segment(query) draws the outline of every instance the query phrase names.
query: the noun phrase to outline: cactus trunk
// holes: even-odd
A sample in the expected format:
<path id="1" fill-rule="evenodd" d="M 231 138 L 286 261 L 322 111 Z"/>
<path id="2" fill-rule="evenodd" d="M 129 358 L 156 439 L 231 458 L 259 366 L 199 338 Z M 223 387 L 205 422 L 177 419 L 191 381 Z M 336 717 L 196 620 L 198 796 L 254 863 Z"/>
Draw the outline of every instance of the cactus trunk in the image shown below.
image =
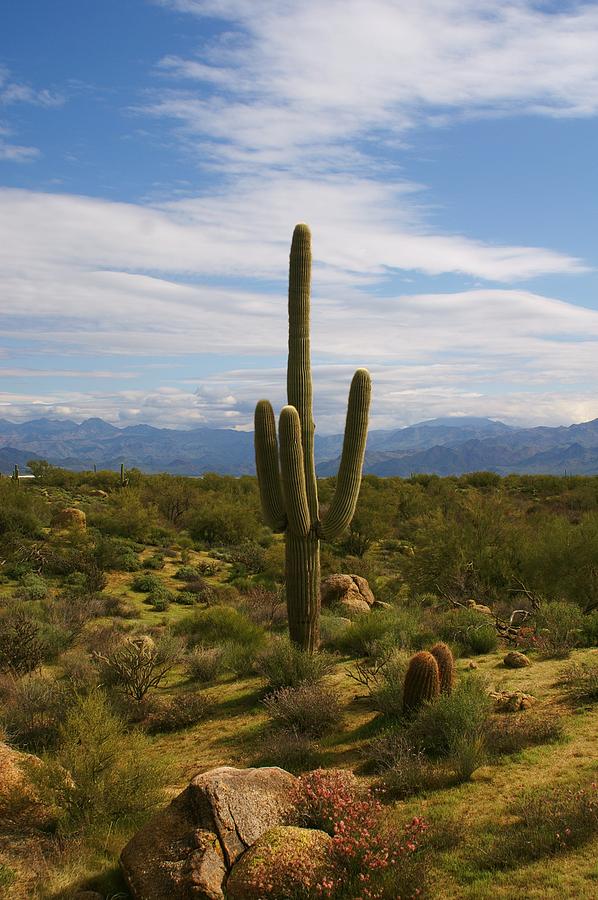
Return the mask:
<path id="1" fill-rule="evenodd" d="M 286 594 L 288 614 L 289 632 L 291 640 L 303 649 L 312 652 L 318 648 L 319 642 L 320 580 L 320 543 L 318 537 L 312 532 L 305 537 L 298 536 L 289 531 L 286 536 L 285 571 Z"/>
<path id="2" fill-rule="evenodd" d="M 274 530 L 285 532 L 286 544 L 285 579 L 290 638 L 300 647 L 311 652 L 317 649 L 319 641 L 320 588 L 320 537 L 332 540 L 346 528 L 352 517 L 358 497 L 365 447 L 371 387 L 369 374 L 362 368 L 355 373 L 350 393 L 345 436 L 337 487 L 328 515 L 320 521 L 314 453 L 315 426 L 313 421 L 309 317 L 310 312 L 311 238 L 308 226 L 300 223 L 294 230 L 290 256 L 288 301 L 289 327 L 287 382 L 288 405 L 281 411 L 277 443 L 274 413 L 268 400 L 258 401 L 255 415 L 255 437 L 256 465 L 264 518 Z"/>

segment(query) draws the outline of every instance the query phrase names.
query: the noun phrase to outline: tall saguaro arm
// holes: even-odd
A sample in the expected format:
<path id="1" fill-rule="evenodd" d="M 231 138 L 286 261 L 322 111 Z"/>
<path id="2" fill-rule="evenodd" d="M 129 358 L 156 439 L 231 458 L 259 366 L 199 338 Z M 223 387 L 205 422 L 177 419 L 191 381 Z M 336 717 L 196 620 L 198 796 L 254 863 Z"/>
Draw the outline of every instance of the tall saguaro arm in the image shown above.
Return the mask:
<path id="1" fill-rule="evenodd" d="M 345 531 L 353 517 L 359 494 L 366 443 L 369 409 L 371 394 L 371 379 L 367 369 L 358 369 L 354 375 L 350 389 L 343 447 L 336 488 L 330 507 L 321 524 L 320 532 L 322 537 L 330 541 L 335 540 Z"/>
<path id="2" fill-rule="evenodd" d="M 263 515 L 268 525 L 276 532 L 284 531 L 286 524 L 286 518 L 282 493 L 279 466 L 279 459 L 275 417 L 271 404 L 268 400 L 260 400 L 256 407 L 254 420 L 255 432 L 254 439 L 255 447 L 256 467 Z"/>

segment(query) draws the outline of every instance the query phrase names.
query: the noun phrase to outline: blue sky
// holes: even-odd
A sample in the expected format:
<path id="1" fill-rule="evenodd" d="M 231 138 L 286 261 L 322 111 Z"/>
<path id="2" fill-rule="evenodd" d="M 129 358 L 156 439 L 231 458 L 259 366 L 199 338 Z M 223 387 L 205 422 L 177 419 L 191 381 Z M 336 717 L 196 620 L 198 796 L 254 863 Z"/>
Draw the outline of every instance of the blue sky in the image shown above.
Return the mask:
<path id="1" fill-rule="evenodd" d="M 317 423 L 322 432 L 341 429 L 352 369 L 366 364 L 374 377 L 373 427 L 394 427 L 441 415 L 487 415 L 515 423 L 566 424 L 598 417 L 597 167 L 598 137 L 598 4 L 432 0 L 303 0 L 97 0 L 18 0 L 0 11 L 0 417 L 19 420 L 45 415 L 81 419 L 97 415 L 117 424 L 250 427 L 255 400 L 268 395 L 278 407 L 284 403 L 288 247 L 294 223 L 307 220 L 312 228 L 315 261 L 312 330 Z"/>

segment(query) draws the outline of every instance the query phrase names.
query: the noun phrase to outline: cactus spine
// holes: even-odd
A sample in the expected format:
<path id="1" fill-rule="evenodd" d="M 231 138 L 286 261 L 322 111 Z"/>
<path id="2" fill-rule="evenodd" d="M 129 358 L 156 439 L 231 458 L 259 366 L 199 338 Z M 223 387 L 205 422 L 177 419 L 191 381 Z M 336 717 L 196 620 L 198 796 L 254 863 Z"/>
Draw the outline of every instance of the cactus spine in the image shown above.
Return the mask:
<path id="1" fill-rule="evenodd" d="M 454 685 L 456 675 L 454 658 L 450 647 L 443 642 L 438 642 L 430 649 L 430 653 L 435 657 L 438 666 L 440 681 L 440 691 L 444 694 L 450 694 Z"/>
<path id="2" fill-rule="evenodd" d="M 290 638 L 299 646 L 310 651 L 316 650 L 319 642 L 320 585 L 319 551 L 321 538 L 334 541 L 351 522 L 358 496 L 365 449 L 371 386 L 369 373 L 364 369 L 357 369 L 351 384 L 342 454 L 335 494 L 326 515 L 320 519 L 315 469 L 309 322 L 311 273 L 311 234 L 306 224 L 298 224 L 294 230 L 290 255 L 288 305 L 289 319 L 287 386 L 288 405 L 280 413 L 278 442 L 274 412 L 268 400 L 259 400 L 255 413 L 255 439 L 256 467 L 264 517 L 273 530 L 286 533 L 285 578 Z"/>
<path id="3" fill-rule="evenodd" d="M 403 714 L 410 714 L 416 711 L 426 702 L 434 701 L 440 695 L 440 677 L 438 664 L 434 656 L 425 650 L 415 654 L 411 659 L 405 675 L 403 697 Z"/>

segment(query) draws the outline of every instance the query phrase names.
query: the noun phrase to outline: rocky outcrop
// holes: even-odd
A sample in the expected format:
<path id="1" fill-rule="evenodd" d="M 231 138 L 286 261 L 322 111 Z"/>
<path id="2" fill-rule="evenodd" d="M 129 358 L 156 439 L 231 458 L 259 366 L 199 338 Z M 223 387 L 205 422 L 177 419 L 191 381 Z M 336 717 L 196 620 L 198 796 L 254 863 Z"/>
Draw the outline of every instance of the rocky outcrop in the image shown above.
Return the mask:
<path id="1" fill-rule="evenodd" d="M 357 575 L 333 574 L 323 580 L 321 586 L 321 601 L 323 606 L 333 607 L 338 610 L 340 614 L 350 616 L 369 612 L 376 601 L 366 579 Z"/>
<path id="2" fill-rule="evenodd" d="M 223 900 L 223 884 L 227 873 L 241 854 L 269 829 L 283 822 L 290 806 L 290 793 L 296 779 L 289 773 L 277 767 L 242 769 L 219 767 L 194 778 L 187 788 L 166 808 L 153 817 L 130 841 L 121 853 L 121 866 L 132 896 L 136 900 L 161 900 L 167 896 L 170 900 Z"/>
<path id="3" fill-rule="evenodd" d="M 516 712 L 525 710 L 529 708 L 536 702 L 536 698 L 519 690 L 505 691 L 491 692 L 490 695 L 494 702 L 494 707 L 496 712 Z"/>
<path id="4" fill-rule="evenodd" d="M 233 867 L 226 884 L 226 895 L 229 900 L 255 900 L 260 897 L 265 884 L 269 885 L 269 896 L 289 897 L 307 894 L 314 895 L 330 868 L 331 837 L 323 831 L 290 826 L 279 826 L 269 830 L 257 840 Z"/>

